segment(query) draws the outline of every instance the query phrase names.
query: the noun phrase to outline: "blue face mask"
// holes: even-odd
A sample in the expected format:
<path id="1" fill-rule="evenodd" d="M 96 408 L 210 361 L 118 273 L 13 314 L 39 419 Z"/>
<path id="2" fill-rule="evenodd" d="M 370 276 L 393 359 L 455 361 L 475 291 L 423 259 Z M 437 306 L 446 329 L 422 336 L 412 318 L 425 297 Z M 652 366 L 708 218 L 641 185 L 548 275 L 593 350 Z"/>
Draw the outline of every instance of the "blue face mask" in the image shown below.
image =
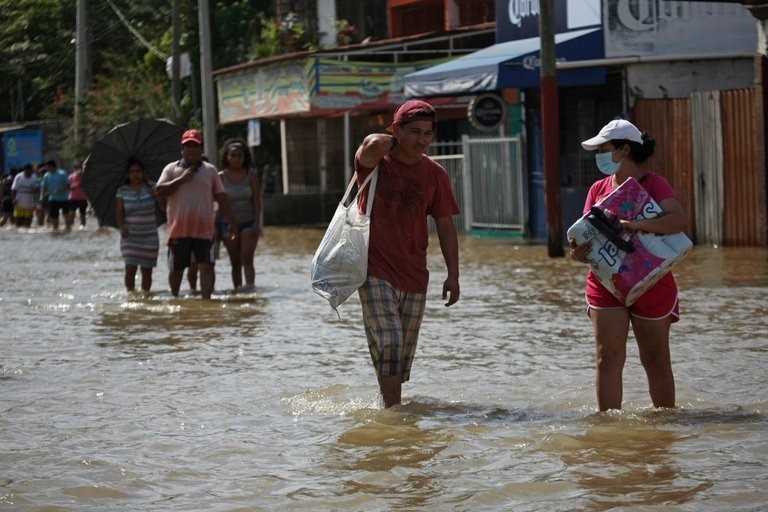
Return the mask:
<path id="1" fill-rule="evenodd" d="M 619 170 L 621 166 L 621 162 L 614 162 L 612 156 L 614 152 L 598 153 L 595 156 L 597 166 L 601 173 L 610 176 L 616 174 Z"/>

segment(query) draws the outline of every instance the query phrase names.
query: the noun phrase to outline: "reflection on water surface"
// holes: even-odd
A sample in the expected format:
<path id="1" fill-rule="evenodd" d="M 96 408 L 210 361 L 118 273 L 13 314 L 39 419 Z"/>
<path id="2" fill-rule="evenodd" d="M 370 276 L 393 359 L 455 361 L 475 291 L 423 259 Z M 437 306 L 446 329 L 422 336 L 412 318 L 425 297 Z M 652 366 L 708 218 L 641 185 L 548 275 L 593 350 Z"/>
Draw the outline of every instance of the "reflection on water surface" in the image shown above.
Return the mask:
<path id="1" fill-rule="evenodd" d="M 766 405 L 768 250 L 696 248 L 675 272 L 681 289 L 682 315 L 671 334 L 680 409 L 652 411 L 635 346 L 628 349 L 624 411 L 596 414 L 592 332 L 583 307 L 584 268 L 566 259 L 548 259 L 545 247 L 520 245 L 508 240 L 461 238 L 462 300 L 448 310 L 439 299 L 443 273 L 436 239 L 431 243 L 429 302 L 412 379 L 405 387 L 405 405 L 382 411 L 361 325 L 356 296 L 341 308 L 339 317 L 309 289 L 307 267 L 323 230 L 267 228 L 257 253 L 257 289 L 248 294 L 231 294 L 227 261 L 217 262 L 217 291 L 210 303 L 186 292 L 176 300 L 169 295 L 162 262 L 155 271 L 154 290 L 149 296 L 125 293 L 116 231 L 57 233 L 0 230 L 0 248 L 6 260 L 0 306 L 6 320 L 2 340 L 0 431 L 0 503 L 9 510 L 423 510 L 759 510 L 768 500 L 764 482 L 768 463 Z"/>

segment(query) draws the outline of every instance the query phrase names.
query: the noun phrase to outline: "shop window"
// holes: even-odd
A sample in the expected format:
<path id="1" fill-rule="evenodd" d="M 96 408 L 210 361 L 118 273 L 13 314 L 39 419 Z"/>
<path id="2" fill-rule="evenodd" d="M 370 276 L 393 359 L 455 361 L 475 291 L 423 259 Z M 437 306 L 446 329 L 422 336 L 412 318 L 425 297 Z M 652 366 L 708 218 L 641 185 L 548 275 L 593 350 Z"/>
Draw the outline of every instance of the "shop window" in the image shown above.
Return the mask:
<path id="1" fill-rule="evenodd" d="M 480 24 L 490 22 L 496 21 L 495 12 L 495 0 L 466 0 L 459 3 L 459 12 L 460 26 L 467 26 Z"/>
<path id="2" fill-rule="evenodd" d="M 387 25 L 386 3 L 379 0 L 336 0 L 336 16 L 338 20 L 346 20 L 348 23 L 356 28 L 355 42 L 359 42 L 369 38 L 372 40 L 381 40 L 389 37 L 389 29 Z"/>
<path id="3" fill-rule="evenodd" d="M 559 101 L 560 109 L 561 135 L 560 144 L 562 184 L 569 187 L 587 187 L 602 176 L 596 168 L 593 152 L 585 151 L 581 146 L 580 142 L 593 136 L 603 126 L 615 117 L 625 115 L 622 111 L 622 104 L 620 75 L 608 73 L 606 85 L 587 87 L 561 88 Z"/>
<path id="4" fill-rule="evenodd" d="M 432 4 L 410 5 L 392 9 L 392 37 L 398 37 L 435 32 L 441 32 L 445 30 L 445 21 L 443 4 Z"/>

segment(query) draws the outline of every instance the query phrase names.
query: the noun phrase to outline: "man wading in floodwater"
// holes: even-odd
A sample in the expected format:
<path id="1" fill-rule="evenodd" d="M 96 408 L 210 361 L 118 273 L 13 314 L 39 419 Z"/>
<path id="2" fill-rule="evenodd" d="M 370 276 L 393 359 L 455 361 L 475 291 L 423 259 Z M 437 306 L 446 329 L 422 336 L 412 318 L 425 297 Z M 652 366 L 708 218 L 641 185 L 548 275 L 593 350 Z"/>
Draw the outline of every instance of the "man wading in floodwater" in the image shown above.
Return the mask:
<path id="1" fill-rule="evenodd" d="M 381 133 L 368 135 L 356 152 L 354 163 L 359 186 L 378 164 L 378 176 L 371 222 L 370 244 L 368 258 L 368 278 L 359 291 L 369 348 L 386 408 L 401 403 L 402 383 L 408 381 L 425 307 L 429 275 L 427 267 L 428 227 L 427 216 L 434 217 L 441 248 L 448 274 L 443 284 L 442 298 L 447 300 L 446 307 L 457 302 L 460 294 L 458 244 L 457 235 L 452 216 L 459 213 L 447 171 L 424 153 L 433 139 L 436 123 L 436 113 L 432 106 L 421 100 L 409 100 L 396 110 L 393 123 L 388 129 L 393 135 Z M 358 199 L 361 206 L 366 204 L 367 187 Z"/>

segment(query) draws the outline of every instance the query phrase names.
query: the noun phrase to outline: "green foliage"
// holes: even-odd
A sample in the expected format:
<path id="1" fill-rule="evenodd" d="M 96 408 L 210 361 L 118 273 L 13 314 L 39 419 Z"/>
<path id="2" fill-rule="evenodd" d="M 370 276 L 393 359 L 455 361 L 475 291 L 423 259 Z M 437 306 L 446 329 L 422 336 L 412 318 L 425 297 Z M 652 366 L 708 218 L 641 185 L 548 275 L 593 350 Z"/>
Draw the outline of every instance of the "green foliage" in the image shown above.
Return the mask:
<path id="1" fill-rule="evenodd" d="M 262 14 L 259 14 L 260 36 L 253 44 L 248 56 L 251 60 L 255 60 L 279 54 L 282 50 L 281 33 L 277 21 L 273 18 L 268 18 Z"/>
<path id="2" fill-rule="evenodd" d="M 0 0 L 0 122 L 53 119 L 70 126 L 68 140 L 60 142 L 64 157 L 80 159 L 87 153 L 92 142 L 117 124 L 141 117 L 172 117 L 170 82 L 165 70 L 166 61 L 155 53 L 171 55 L 172 2 L 136 2 L 132 0 L 87 0 L 89 45 L 89 88 L 80 106 L 79 140 L 75 140 L 73 127 L 76 44 L 75 40 L 77 0 Z M 289 27 L 274 21 L 274 0 L 209 0 L 213 69 L 231 66 L 247 60 L 277 55 L 285 52 L 316 47 L 300 22 Z M 181 20 L 180 49 L 189 54 L 193 66 L 192 76 L 182 80 L 180 124 L 187 126 L 201 126 L 199 66 L 198 2 L 181 0 Z"/>
<path id="3" fill-rule="evenodd" d="M 80 160 L 87 155 L 93 142 L 111 130 L 115 125 L 143 118 L 166 118 L 171 110 L 170 83 L 165 72 L 145 67 L 136 67 L 129 73 L 123 72 L 131 65 L 124 56 L 111 53 L 102 54 L 104 73 L 97 76 L 80 107 L 79 141 L 74 141 L 74 127 L 69 120 L 70 138 L 63 144 L 62 153 L 65 158 Z M 56 100 L 44 112 L 44 116 L 49 118 L 68 119 L 68 114 L 74 111 L 74 91 L 70 89 L 59 89 Z"/>
<path id="4" fill-rule="evenodd" d="M 75 56 L 73 38 L 76 17 L 75 0 L 0 0 L 0 99 L 0 121 L 35 119 L 40 108 L 51 102 L 56 93 L 56 87 L 70 79 L 74 73 Z"/>
<path id="5" fill-rule="evenodd" d="M 218 69 L 238 64 L 248 59 L 251 47 L 258 40 L 260 24 L 260 17 L 264 15 L 251 0 L 235 0 L 228 2 L 217 2 L 211 13 L 211 36 L 213 45 L 215 49 L 212 56 L 214 69 Z"/>
<path id="6" fill-rule="evenodd" d="M 335 21 L 334 26 L 336 33 L 336 40 L 338 45 L 348 45 L 354 42 L 357 35 L 357 28 L 349 23 L 347 19 L 340 19 Z"/>
<path id="7" fill-rule="evenodd" d="M 306 29 L 304 24 L 295 13 L 289 12 L 282 20 L 278 20 L 273 17 L 269 17 L 262 13 L 258 14 L 259 24 L 259 37 L 254 40 L 248 54 L 249 59 L 254 60 L 304 50 L 316 50 L 318 46 L 317 35 L 309 33 Z"/>

